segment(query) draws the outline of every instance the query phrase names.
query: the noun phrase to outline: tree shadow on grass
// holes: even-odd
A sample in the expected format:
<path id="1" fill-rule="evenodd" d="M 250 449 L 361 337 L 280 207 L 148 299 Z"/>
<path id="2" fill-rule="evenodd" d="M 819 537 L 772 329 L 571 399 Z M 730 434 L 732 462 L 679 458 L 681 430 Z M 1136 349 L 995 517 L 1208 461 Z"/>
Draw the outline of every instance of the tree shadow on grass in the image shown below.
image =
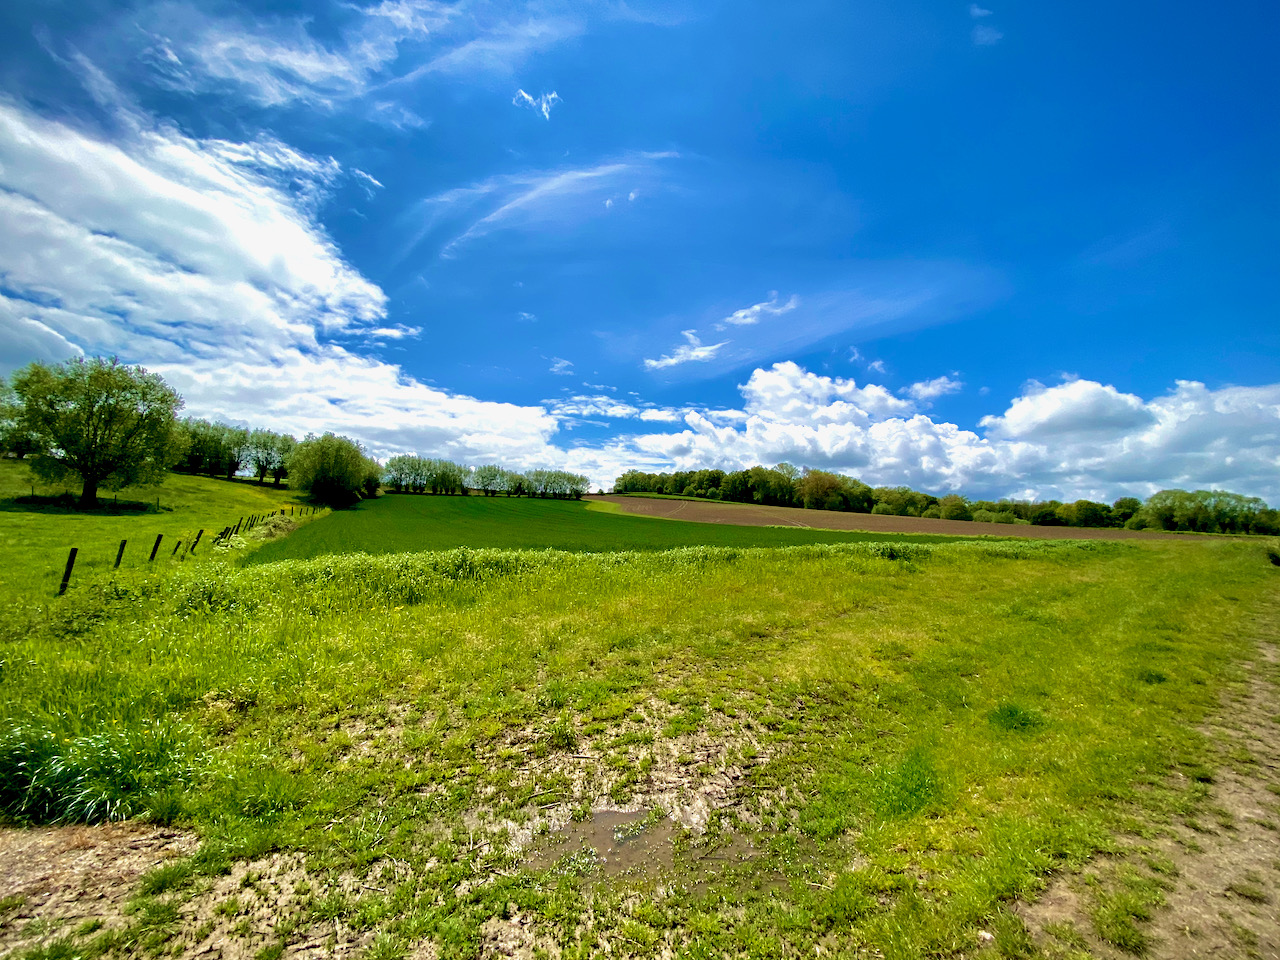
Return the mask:
<path id="1" fill-rule="evenodd" d="M 73 514 L 99 516 L 139 516 L 161 512 L 172 512 L 173 508 L 161 506 L 158 510 L 155 501 L 119 500 L 115 498 L 99 498 L 98 506 L 88 509 L 80 509 L 78 496 L 69 492 L 55 495 L 26 495 L 14 498 L 0 499 L 0 512 L 14 512 L 59 515 Z"/>

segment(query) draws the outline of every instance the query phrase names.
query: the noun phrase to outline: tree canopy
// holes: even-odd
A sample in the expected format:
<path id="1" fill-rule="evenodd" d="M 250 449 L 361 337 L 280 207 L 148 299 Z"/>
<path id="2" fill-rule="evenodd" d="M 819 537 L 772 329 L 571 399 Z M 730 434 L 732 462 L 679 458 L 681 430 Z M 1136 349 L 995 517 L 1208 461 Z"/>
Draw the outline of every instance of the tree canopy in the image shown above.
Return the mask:
<path id="1" fill-rule="evenodd" d="M 115 358 L 73 359 L 61 364 L 33 363 L 13 375 L 9 400 L 11 431 L 31 446 L 33 472 L 50 482 L 74 478 L 82 484 L 80 507 L 95 506 L 99 488 L 118 489 L 126 486 L 158 484 L 182 453 L 182 439 L 177 430 L 176 414 L 184 400 L 158 375 L 147 372 L 143 367 L 126 365 Z"/>

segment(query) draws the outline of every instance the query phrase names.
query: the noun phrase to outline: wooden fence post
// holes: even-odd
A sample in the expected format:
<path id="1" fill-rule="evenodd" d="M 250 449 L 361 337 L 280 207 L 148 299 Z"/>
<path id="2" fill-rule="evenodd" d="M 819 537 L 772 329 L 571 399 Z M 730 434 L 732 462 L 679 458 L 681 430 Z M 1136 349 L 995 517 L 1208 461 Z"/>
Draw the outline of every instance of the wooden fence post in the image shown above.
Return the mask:
<path id="1" fill-rule="evenodd" d="M 204 531 L 202 527 L 198 532 L 193 543 L 190 548 L 190 552 L 194 554 Z"/>
<path id="2" fill-rule="evenodd" d="M 179 539 L 176 544 L 172 553 L 171 552 L 171 557 L 177 554 L 178 551 L 181 546 L 183 541 Z"/>
<path id="3" fill-rule="evenodd" d="M 64 595 L 68 587 L 78 552 L 78 548 L 72 547 L 70 551 L 58 593 L 59 596 Z"/>
<path id="4" fill-rule="evenodd" d="M 162 540 L 163 535 L 158 533 L 149 558 L 149 562 L 153 562 Z"/>
<path id="5" fill-rule="evenodd" d="M 113 569 L 118 569 L 121 563 L 127 544 L 127 539 L 123 539 L 120 543 L 116 559 L 114 564 Z"/>

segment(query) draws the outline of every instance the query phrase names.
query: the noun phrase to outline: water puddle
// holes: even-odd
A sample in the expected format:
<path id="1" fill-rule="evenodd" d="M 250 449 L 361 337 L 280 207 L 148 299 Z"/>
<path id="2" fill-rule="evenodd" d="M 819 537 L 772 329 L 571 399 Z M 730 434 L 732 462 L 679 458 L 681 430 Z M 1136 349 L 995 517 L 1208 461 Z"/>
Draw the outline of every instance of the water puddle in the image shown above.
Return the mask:
<path id="1" fill-rule="evenodd" d="M 745 838 L 734 836 L 728 843 L 709 850 L 687 849 L 677 858 L 675 841 L 679 825 L 659 813 L 644 811 L 628 812 L 597 808 L 589 820 L 569 823 L 537 844 L 529 856 L 528 865 L 535 870 L 546 870 L 555 875 L 583 878 L 608 879 L 626 876 L 649 877 L 671 872 L 677 865 L 687 866 L 701 872 L 717 873 L 729 863 L 745 861 L 757 852 Z"/>

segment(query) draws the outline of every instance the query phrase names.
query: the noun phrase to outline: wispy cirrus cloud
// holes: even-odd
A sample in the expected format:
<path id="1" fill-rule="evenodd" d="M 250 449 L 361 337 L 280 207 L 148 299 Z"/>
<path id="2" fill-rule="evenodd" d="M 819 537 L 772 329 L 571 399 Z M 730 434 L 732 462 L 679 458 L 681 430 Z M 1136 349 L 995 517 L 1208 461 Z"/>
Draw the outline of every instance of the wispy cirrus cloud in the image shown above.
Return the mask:
<path id="1" fill-rule="evenodd" d="M 522 89 L 518 89 L 512 101 L 512 105 L 525 106 L 543 115 L 546 120 L 550 119 L 551 110 L 554 105 L 563 101 L 557 92 L 553 91 L 549 94 L 543 93 L 536 99 Z"/>
<path id="2" fill-rule="evenodd" d="M 779 302 L 777 291 L 771 291 L 768 300 L 735 311 L 715 325 L 715 329 L 723 330 L 730 326 L 739 326 L 756 325 L 764 316 L 778 316 L 794 310 L 800 304 L 800 298 L 794 294 L 786 302 Z"/>
<path id="3" fill-rule="evenodd" d="M 645 369 L 652 370 L 664 369 L 691 362 L 706 362 L 712 360 L 721 349 L 731 341 L 724 341 L 714 344 L 703 344 L 694 329 L 681 331 L 686 342 L 677 346 L 668 354 L 655 359 L 644 359 L 643 364 Z"/>
<path id="4" fill-rule="evenodd" d="M 466 245 L 500 229 L 533 229 L 545 234 L 548 228 L 578 223 L 601 214 L 610 195 L 618 193 L 619 185 L 640 180 L 656 183 L 663 176 L 662 163 L 679 158 L 678 152 L 636 152 L 588 166 L 495 175 L 465 186 L 451 188 L 423 198 L 407 210 L 400 220 L 409 233 L 391 263 L 399 264 L 432 236 L 438 239 L 440 257 L 455 257 Z"/>

